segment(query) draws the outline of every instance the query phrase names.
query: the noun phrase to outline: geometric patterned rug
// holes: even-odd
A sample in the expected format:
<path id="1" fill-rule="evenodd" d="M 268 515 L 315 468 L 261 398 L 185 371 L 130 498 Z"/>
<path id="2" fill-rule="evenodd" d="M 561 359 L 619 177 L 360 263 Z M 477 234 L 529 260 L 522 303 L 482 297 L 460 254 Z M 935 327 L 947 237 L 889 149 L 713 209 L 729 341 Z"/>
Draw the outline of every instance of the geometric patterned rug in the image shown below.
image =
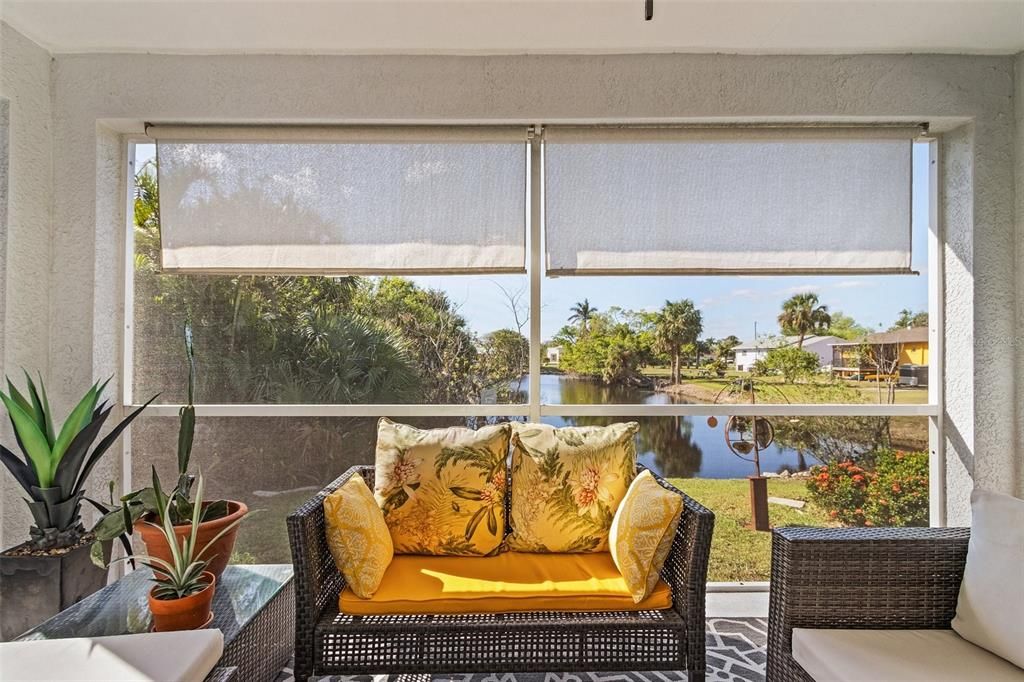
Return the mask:
<path id="1" fill-rule="evenodd" d="M 765 682 L 767 620 L 760 618 L 711 618 L 706 621 L 707 670 L 706 679 L 710 681 L 733 682 Z M 490 674 L 482 673 L 460 675 L 328 676 L 317 678 L 322 682 L 684 682 L 687 676 L 685 672 L 553 673 Z M 295 682 L 291 668 L 285 668 L 275 682 Z"/>

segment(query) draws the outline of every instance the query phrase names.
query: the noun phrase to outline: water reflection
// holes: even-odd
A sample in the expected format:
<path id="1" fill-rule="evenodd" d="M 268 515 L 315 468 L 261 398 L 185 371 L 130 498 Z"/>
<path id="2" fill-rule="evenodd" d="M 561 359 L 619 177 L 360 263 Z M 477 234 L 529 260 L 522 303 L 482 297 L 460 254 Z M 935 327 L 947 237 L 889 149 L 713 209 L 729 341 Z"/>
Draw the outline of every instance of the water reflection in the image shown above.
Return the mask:
<path id="1" fill-rule="evenodd" d="M 738 457 L 727 447 L 720 427 L 713 429 L 707 425 L 704 417 L 642 417 L 634 418 L 640 425 L 637 445 L 638 459 L 646 466 L 667 477 L 740 478 L 755 474 L 753 464 Z M 549 404 L 666 404 L 684 402 L 666 394 L 628 387 L 608 387 L 597 383 L 556 375 L 542 375 L 541 380 L 541 402 Z M 818 462 L 813 456 L 801 449 L 776 444 L 761 453 L 762 470 L 766 472 L 801 471 Z M 543 422 L 558 426 L 606 425 L 628 418 L 587 416 L 583 417 L 545 417 Z"/>

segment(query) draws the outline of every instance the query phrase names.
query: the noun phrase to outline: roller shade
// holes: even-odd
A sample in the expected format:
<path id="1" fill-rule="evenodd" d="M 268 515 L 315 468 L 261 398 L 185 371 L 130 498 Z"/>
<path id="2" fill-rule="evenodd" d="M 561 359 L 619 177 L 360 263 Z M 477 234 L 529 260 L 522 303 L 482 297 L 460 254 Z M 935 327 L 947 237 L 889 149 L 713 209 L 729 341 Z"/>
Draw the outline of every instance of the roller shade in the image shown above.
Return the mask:
<path id="1" fill-rule="evenodd" d="M 761 128 L 649 129 L 546 128 L 544 154 L 547 269 L 548 275 L 651 274 L 765 274 L 908 273 L 911 265 L 911 180 L 912 138 L 921 135 L 921 127 L 885 127 L 871 128 Z"/>
<path id="2" fill-rule="evenodd" d="M 157 142 L 162 267 L 166 272 L 288 274 L 436 274 L 525 272 L 526 136 L 525 128 L 279 128 L 154 126 L 147 131 Z"/>

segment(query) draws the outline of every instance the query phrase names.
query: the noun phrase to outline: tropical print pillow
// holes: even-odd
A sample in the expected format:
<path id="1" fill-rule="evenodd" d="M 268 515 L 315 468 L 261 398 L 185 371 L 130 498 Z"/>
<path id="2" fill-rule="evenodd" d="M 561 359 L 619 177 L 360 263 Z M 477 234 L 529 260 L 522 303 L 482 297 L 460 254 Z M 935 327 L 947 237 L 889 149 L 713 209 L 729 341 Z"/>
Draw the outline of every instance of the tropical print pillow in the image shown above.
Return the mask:
<path id="1" fill-rule="evenodd" d="M 556 428 L 538 424 L 516 424 L 513 428 L 511 519 L 512 532 L 507 541 L 509 550 L 527 552 L 582 553 L 607 551 L 609 533 L 614 515 L 635 475 L 636 459 L 634 436 L 639 428 L 636 422 L 600 426 Z"/>
<path id="2" fill-rule="evenodd" d="M 382 510 L 397 554 L 456 555 L 487 555 L 498 551 L 503 540 L 505 527 L 504 501 L 510 424 L 486 426 L 478 430 L 459 427 L 424 430 L 382 418 L 379 423 L 375 467 L 375 497 Z"/>

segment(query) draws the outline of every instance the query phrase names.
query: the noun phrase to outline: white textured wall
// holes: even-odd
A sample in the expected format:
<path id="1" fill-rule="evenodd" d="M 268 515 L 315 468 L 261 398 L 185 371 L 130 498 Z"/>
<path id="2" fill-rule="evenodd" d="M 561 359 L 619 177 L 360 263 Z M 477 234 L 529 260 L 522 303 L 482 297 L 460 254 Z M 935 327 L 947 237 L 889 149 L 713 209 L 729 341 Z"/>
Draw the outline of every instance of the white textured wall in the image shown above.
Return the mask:
<path id="1" fill-rule="evenodd" d="M 1014 96 L 1016 137 L 1015 148 L 1016 171 L 1015 176 L 1016 206 L 1016 268 L 1015 273 L 1017 303 L 1016 307 L 1017 329 L 1015 336 L 1017 367 L 1017 377 L 1016 394 L 1017 414 L 1016 431 L 1024 434 L 1024 51 L 1017 55 L 1015 62 L 1015 92 Z M 1024 496 L 1024 445 L 1018 445 L 1017 458 L 1018 495 Z"/>
<path id="2" fill-rule="evenodd" d="M 8 99 L 7 169 L 0 162 L 0 191 L 6 190 L 6 222 L 5 239 L 0 239 L 0 246 L 5 252 L 0 261 L 0 291 L 3 331 L 2 356 L 4 373 L 19 381 L 22 367 L 49 377 L 49 336 L 51 211 L 53 190 L 51 89 L 51 59 L 48 53 L 4 24 L 0 24 L 0 97 Z M 0 503 L 0 547 L 26 537 L 30 517 L 15 484 L 4 470 Z M 8 422 L 4 418 L 0 424 L 0 439 L 9 444 L 11 436 Z"/>
<path id="3" fill-rule="evenodd" d="M 75 387 L 116 368 L 121 320 L 116 274 L 120 264 L 124 205 L 109 198 L 123 192 L 123 149 L 114 129 L 128 130 L 142 122 L 495 122 L 753 120 L 926 120 L 943 133 L 943 180 L 947 185 L 941 212 L 950 232 L 946 258 L 947 279 L 948 415 L 950 478 L 966 492 L 972 475 L 986 487 L 1020 494 L 1014 349 L 1016 290 L 1013 273 L 1015 216 L 1014 177 L 1014 59 L 1009 57 L 912 56 L 745 56 L 668 54 L 599 56 L 250 56 L 60 55 L 53 70 L 54 167 L 60 169 L 59 191 L 54 202 L 53 291 L 49 320 L 51 372 L 60 386 Z M 948 509 L 950 523 L 967 522 L 966 496 L 954 493 Z"/>

